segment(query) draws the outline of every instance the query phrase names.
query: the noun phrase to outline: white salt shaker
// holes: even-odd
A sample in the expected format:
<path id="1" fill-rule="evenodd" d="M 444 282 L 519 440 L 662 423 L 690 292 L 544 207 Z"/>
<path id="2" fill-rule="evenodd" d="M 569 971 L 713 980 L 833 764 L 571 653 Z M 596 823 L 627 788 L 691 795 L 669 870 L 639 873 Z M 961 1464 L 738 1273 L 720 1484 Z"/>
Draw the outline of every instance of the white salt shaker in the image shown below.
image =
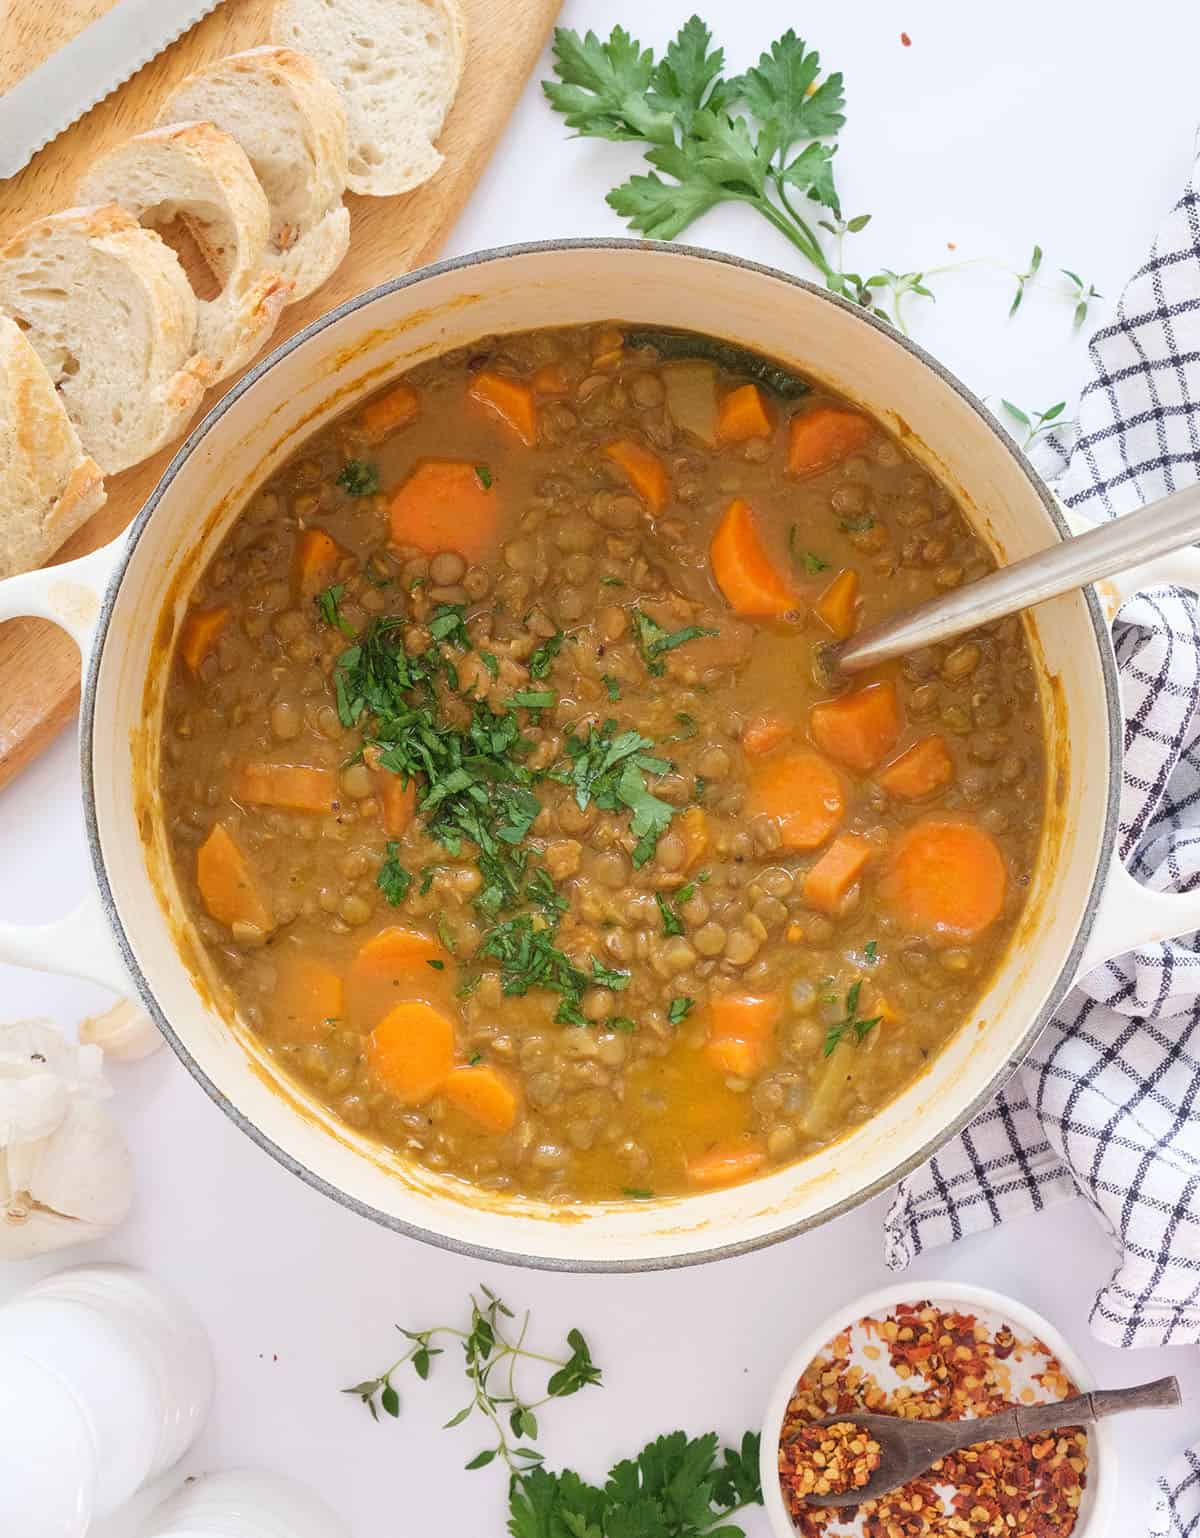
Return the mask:
<path id="1" fill-rule="evenodd" d="M 62 1481 L 92 1492 L 83 1527 L 61 1526 L 63 1538 L 86 1531 L 87 1519 L 108 1515 L 126 1503 L 137 1490 L 172 1467 L 192 1443 L 206 1417 L 212 1394 L 212 1360 L 206 1333 L 188 1306 L 143 1272 L 118 1265 L 92 1265 L 66 1270 L 43 1280 L 0 1309 L 0 1380 L 18 1375 L 28 1388 L 28 1408 L 16 1394 L 0 1401 L 0 1444 L 15 1436 L 36 1441 L 40 1434 L 65 1449 L 57 1464 Z M 38 1514 L 13 1503 L 39 1499 L 36 1470 L 30 1474 L 25 1495 L 19 1476 L 6 1493 L 0 1480 L 0 1516 L 6 1514 L 5 1501 L 30 1524 Z M 32 1526 L 9 1528 L 0 1520 L 0 1532 L 58 1534 L 60 1528 Z M 84 1426 L 86 1447 L 79 1444 L 78 1425 Z"/>
<path id="2" fill-rule="evenodd" d="M 349 1529 L 316 1494 L 295 1481 L 264 1471 L 239 1470 L 204 1476 L 191 1482 L 153 1512 L 141 1538 L 350 1538 Z"/>

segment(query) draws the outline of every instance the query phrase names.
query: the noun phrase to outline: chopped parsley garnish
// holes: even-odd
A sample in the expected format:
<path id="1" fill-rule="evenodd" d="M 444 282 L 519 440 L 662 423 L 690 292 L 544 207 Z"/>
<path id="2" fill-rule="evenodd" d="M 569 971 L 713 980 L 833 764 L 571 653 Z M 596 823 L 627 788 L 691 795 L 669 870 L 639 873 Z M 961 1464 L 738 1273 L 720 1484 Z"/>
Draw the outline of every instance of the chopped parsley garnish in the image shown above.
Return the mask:
<path id="1" fill-rule="evenodd" d="M 433 865 L 424 866 L 420 874 L 419 895 L 426 895 L 431 888 L 434 876 L 440 867 Z"/>
<path id="2" fill-rule="evenodd" d="M 542 709 L 552 707 L 557 701 L 557 693 L 552 690 L 529 690 L 519 690 L 511 696 L 508 702 L 511 705 L 528 709 Z"/>
<path id="3" fill-rule="evenodd" d="M 679 741 L 688 740 L 697 735 L 699 728 L 698 724 L 693 716 L 686 712 L 676 712 L 675 719 L 680 727 L 680 731 L 676 733 L 670 738 L 664 740 Z"/>
<path id="4" fill-rule="evenodd" d="M 620 700 L 621 696 L 621 687 L 619 681 L 613 677 L 607 674 L 602 674 L 601 679 L 605 686 L 608 695 L 609 701 L 614 703 Z"/>
<path id="5" fill-rule="evenodd" d="M 524 996 L 534 987 L 557 992 L 562 996 L 555 1018 L 556 1023 L 585 1024 L 579 1002 L 589 980 L 554 943 L 554 929 L 537 923 L 532 915 L 523 914 L 497 924 L 485 936 L 477 955 L 499 961 L 502 993 L 508 996 Z"/>
<path id="6" fill-rule="evenodd" d="M 376 465 L 360 460 L 348 460 L 336 477 L 336 484 L 343 488 L 351 496 L 360 497 L 376 493 L 380 486 L 378 471 Z"/>
<path id="7" fill-rule="evenodd" d="M 678 936 L 683 934 L 683 924 L 678 914 L 662 894 L 655 892 L 655 899 L 663 921 L 663 933 L 667 936 Z"/>
<path id="8" fill-rule="evenodd" d="M 630 1017 L 621 1015 L 613 1017 L 607 1022 L 610 1029 L 627 1033 L 633 1033 L 636 1029 L 636 1023 Z"/>
<path id="9" fill-rule="evenodd" d="M 493 679 L 498 678 L 499 666 L 498 659 L 491 651 L 480 651 L 478 654 L 481 661 L 488 672 Z"/>
<path id="10" fill-rule="evenodd" d="M 670 633 L 639 608 L 634 608 L 632 612 L 639 651 L 648 672 L 653 676 L 661 676 L 666 669 L 660 658 L 664 655 L 691 640 L 718 635 L 718 630 L 692 625 Z"/>
<path id="11" fill-rule="evenodd" d="M 617 587 L 622 587 L 626 584 L 623 579 L 612 575 L 604 575 L 601 579 L 602 585 Z"/>
<path id="12" fill-rule="evenodd" d="M 830 564 L 811 551 L 806 551 L 804 557 L 805 570 L 812 576 L 828 569 Z"/>
<path id="13" fill-rule="evenodd" d="M 474 472 L 479 485 L 485 490 L 491 489 L 493 482 L 493 477 L 489 468 L 485 465 L 481 464 L 474 465 Z"/>
<path id="14" fill-rule="evenodd" d="M 445 964 L 442 960 L 434 958 L 427 958 L 427 965 L 431 968 L 440 972 L 444 970 Z"/>
<path id="15" fill-rule="evenodd" d="M 861 978 L 852 984 L 846 993 L 844 1018 L 828 1027 L 822 1056 L 829 1057 L 846 1035 L 852 1032 L 857 1043 L 861 1043 L 872 1028 L 879 1024 L 883 1017 L 879 1015 L 865 1019 L 858 1017 L 858 1007 L 862 984 Z"/>
<path id="16" fill-rule="evenodd" d="M 475 1051 L 470 1054 L 467 1061 L 469 1066 L 476 1066 L 482 1062 L 482 1052 Z"/>
<path id="17" fill-rule="evenodd" d="M 559 918 L 569 907 L 569 901 L 557 891 L 547 871 L 543 868 L 538 868 L 529 879 L 526 886 L 526 897 L 540 908 L 550 924 L 556 924 Z"/>
<path id="18" fill-rule="evenodd" d="M 470 648 L 470 638 L 465 625 L 465 611 L 462 605 L 439 604 L 428 624 L 429 633 L 435 641 L 447 641 L 458 649 L 465 650 Z"/>
<path id="19" fill-rule="evenodd" d="M 701 800 L 707 788 L 708 781 L 703 775 L 696 775 L 694 783 L 693 800 L 698 803 Z"/>
<path id="20" fill-rule="evenodd" d="M 396 906 L 403 902 L 411 884 L 412 876 L 401 864 L 398 857 L 399 843 L 395 841 L 388 841 L 386 847 L 386 856 L 377 876 L 376 885 L 390 905 Z"/>
<path id="21" fill-rule="evenodd" d="M 868 964 L 874 965 L 878 958 L 878 942 L 873 939 L 866 943 L 864 950 L 864 956 Z"/>
<path id="22" fill-rule="evenodd" d="M 450 931 L 443 914 L 438 914 L 436 925 L 439 938 L 446 950 L 453 954 L 457 954 L 457 947 L 454 937 Z"/>
<path id="23" fill-rule="evenodd" d="M 566 746 L 573 763 L 571 777 L 578 805 L 582 811 L 593 801 L 603 810 L 629 809 L 632 814 L 631 829 L 637 841 L 631 858 L 638 868 L 650 858 L 675 809 L 648 790 L 645 774 L 661 775 L 671 770 L 670 762 L 645 752 L 654 744 L 632 729 L 617 734 L 615 720 L 606 720 L 598 731 L 593 727 L 586 738 L 568 735 Z"/>
<path id="24" fill-rule="evenodd" d="M 668 1010 L 668 1021 L 673 1025 L 679 1025 L 688 1016 L 694 1005 L 694 999 L 687 996 L 676 996 L 671 1000 Z"/>
<path id="25" fill-rule="evenodd" d="M 639 1200 L 648 1200 L 653 1199 L 654 1193 L 651 1189 L 635 1187 L 623 1187 L 622 1194 L 630 1199 Z"/>
<path id="26" fill-rule="evenodd" d="M 340 603 L 345 593 L 345 584 L 334 584 L 315 595 L 314 601 L 324 622 L 332 628 L 336 628 L 346 635 L 351 636 L 355 633 L 340 611 Z"/>
<path id="27" fill-rule="evenodd" d="M 593 957 L 592 966 L 592 981 L 595 985 L 609 988 L 615 991 L 622 991 L 628 987 L 632 976 L 628 970 L 611 969 Z"/>
<path id="28" fill-rule="evenodd" d="M 696 882 L 689 882 L 676 893 L 676 901 L 679 906 L 685 905 L 695 893 L 696 886 Z M 699 879 L 703 880 L 707 879 L 707 873 L 702 873 Z"/>
<path id="29" fill-rule="evenodd" d="M 543 680 L 548 677 L 553 659 L 559 654 L 566 635 L 560 630 L 544 641 L 533 653 L 528 663 L 530 676 L 534 680 Z"/>

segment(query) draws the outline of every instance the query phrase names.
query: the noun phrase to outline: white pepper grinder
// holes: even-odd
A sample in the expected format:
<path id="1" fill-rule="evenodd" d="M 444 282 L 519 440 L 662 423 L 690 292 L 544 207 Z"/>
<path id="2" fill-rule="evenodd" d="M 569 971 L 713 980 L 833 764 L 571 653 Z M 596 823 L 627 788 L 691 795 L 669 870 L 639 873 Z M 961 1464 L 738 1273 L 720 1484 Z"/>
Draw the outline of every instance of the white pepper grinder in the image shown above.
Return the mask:
<path id="1" fill-rule="evenodd" d="M 212 1395 L 212 1358 L 206 1334 L 189 1307 L 146 1273 L 115 1264 L 77 1267 L 50 1276 L 0 1308 L 0 1533 L 32 1538 L 80 1538 L 92 1519 L 117 1511 L 140 1487 L 169 1470 L 189 1447 L 205 1421 Z M 55 1448 L 53 1460 L 36 1454 L 45 1447 Z"/>
<path id="2" fill-rule="evenodd" d="M 349 1529 L 315 1493 L 297 1482 L 262 1470 L 237 1470 L 207 1475 L 191 1481 L 152 1513 L 141 1538 L 350 1538 Z"/>

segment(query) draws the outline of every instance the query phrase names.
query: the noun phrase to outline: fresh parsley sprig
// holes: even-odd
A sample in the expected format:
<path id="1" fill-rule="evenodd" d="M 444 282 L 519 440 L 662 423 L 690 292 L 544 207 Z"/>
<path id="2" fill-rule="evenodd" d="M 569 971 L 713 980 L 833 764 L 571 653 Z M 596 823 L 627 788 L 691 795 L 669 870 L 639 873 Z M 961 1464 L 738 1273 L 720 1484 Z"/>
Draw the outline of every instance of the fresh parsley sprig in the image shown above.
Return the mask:
<path id="1" fill-rule="evenodd" d="M 863 981 L 859 979 L 849 986 L 845 999 L 845 1014 L 843 1018 L 828 1026 L 822 1055 L 829 1058 L 847 1034 L 852 1034 L 856 1043 L 861 1043 L 870 1031 L 882 1021 L 882 1014 L 867 1018 L 861 1018 L 858 1013 L 859 1000 Z"/>
<path id="2" fill-rule="evenodd" d="M 468 1403 L 445 1423 L 445 1430 L 459 1425 L 476 1413 L 489 1423 L 496 1440 L 465 1463 L 468 1470 L 480 1469 L 500 1458 L 515 1479 L 542 1462 L 543 1454 L 530 1444 L 539 1433 L 537 1411 L 552 1400 L 568 1397 L 586 1387 L 601 1385 L 601 1369 L 593 1362 L 587 1341 L 578 1329 L 568 1331 L 564 1356 L 552 1356 L 529 1349 L 525 1343 L 531 1318 L 527 1310 L 517 1326 L 514 1311 L 486 1286 L 481 1286 L 482 1300 L 471 1294 L 469 1323 L 465 1330 L 444 1325 L 417 1332 L 396 1326 L 411 1344 L 404 1354 L 379 1376 L 356 1384 L 342 1391 L 359 1398 L 378 1422 L 380 1409 L 391 1418 L 399 1418 L 402 1403 L 392 1377 L 409 1363 L 421 1381 L 429 1378 L 434 1358 L 445 1351 L 435 1340 L 459 1341 L 463 1352 L 463 1368 L 471 1393 Z M 536 1362 L 552 1368 L 543 1397 L 531 1401 L 521 1397 L 515 1380 L 519 1362 Z"/>

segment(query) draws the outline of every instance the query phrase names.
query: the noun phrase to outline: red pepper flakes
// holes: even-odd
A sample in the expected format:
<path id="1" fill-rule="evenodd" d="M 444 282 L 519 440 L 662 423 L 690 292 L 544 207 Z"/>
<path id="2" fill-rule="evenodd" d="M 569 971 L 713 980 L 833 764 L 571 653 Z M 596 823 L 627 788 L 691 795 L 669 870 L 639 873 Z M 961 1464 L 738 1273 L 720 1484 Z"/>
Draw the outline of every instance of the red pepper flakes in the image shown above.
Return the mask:
<path id="1" fill-rule="evenodd" d="M 791 1508 L 808 1495 L 839 1494 L 865 1486 L 881 1460 L 881 1445 L 861 1427 L 847 1421 L 825 1426 L 802 1424 L 781 1441 L 779 1456 L 780 1478 Z"/>
<path id="2" fill-rule="evenodd" d="M 1041 1369 L 1032 1376 L 1052 1400 L 1077 1392 L 1064 1370 L 1041 1341 L 1021 1342 L 1006 1325 L 993 1332 L 973 1314 L 940 1310 L 926 1301 L 900 1305 L 885 1318 L 865 1320 L 858 1327 L 878 1339 L 902 1385 L 886 1391 L 873 1376 L 851 1360 L 851 1330 L 842 1331 L 806 1369 L 789 1403 L 781 1432 L 780 1476 L 791 1472 L 786 1440 L 800 1427 L 833 1413 L 852 1421 L 854 1411 L 869 1410 L 925 1419 L 991 1415 L 1013 1402 L 1010 1363 L 1037 1357 Z M 926 1476 L 856 1508 L 827 1511 L 790 1498 L 789 1478 L 780 1478 L 785 1501 L 801 1538 L 825 1538 L 830 1526 L 862 1516 L 862 1538 L 1066 1538 L 1073 1532 L 1086 1479 L 1087 1439 L 1081 1427 L 1017 1440 L 982 1444 L 939 1460 Z"/>

